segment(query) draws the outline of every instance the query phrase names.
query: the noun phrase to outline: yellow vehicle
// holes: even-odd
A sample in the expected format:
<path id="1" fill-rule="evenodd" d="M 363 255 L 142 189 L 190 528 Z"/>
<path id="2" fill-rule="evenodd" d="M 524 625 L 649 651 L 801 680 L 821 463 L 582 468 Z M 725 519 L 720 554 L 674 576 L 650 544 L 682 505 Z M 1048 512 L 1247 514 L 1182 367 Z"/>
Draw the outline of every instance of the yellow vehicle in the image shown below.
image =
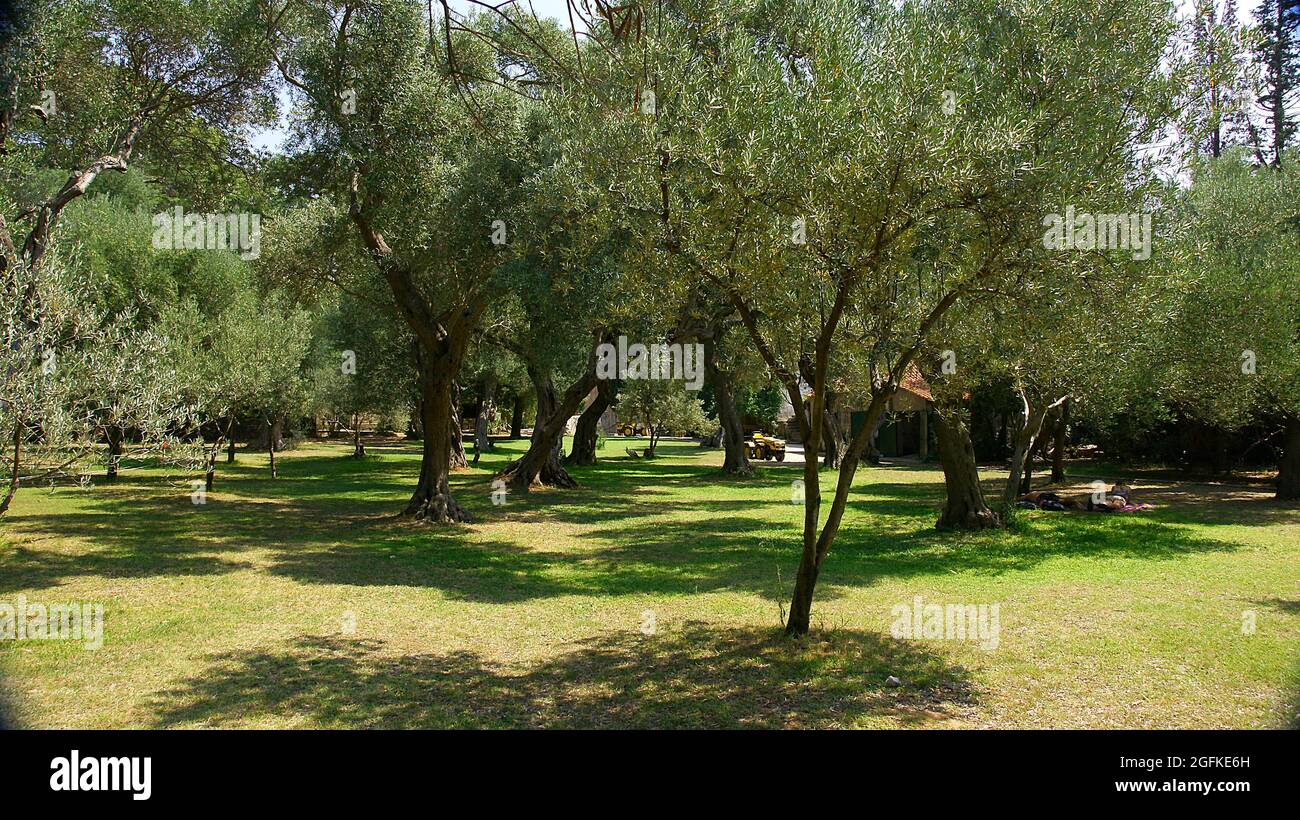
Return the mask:
<path id="1" fill-rule="evenodd" d="M 619 435 L 624 437 L 641 436 L 645 434 L 645 430 L 643 426 L 634 422 L 620 422 L 615 428 L 615 432 Z"/>
<path id="2" fill-rule="evenodd" d="M 779 462 L 784 460 L 786 452 L 786 440 L 765 435 L 761 432 L 755 431 L 750 440 L 746 442 L 747 457 L 752 460 L 769 460 L 774 459 Z"/>

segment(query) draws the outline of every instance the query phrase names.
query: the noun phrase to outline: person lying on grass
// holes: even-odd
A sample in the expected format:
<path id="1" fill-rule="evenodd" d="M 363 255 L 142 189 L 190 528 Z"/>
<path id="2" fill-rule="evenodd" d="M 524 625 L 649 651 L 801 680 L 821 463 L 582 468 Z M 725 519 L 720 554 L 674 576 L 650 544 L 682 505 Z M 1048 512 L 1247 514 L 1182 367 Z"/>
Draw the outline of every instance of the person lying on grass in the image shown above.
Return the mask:
<path id="1" fill-rule="evenodd" d="M 1017 506 L 1026 509 L 1037 509 L 1055 511 L 1070 509 L 1098 512 L 1131 512 L 1152 509 L 1150 504 L 1135 504 L 1131 502 L 1132 486 L 1121 480 L 1114 482 L 1109 492 L 1088 494 L 1084 496 L 1063 496 L 1051 491 L 1032 491 L 1023 495 L 1018 499 Z"/>

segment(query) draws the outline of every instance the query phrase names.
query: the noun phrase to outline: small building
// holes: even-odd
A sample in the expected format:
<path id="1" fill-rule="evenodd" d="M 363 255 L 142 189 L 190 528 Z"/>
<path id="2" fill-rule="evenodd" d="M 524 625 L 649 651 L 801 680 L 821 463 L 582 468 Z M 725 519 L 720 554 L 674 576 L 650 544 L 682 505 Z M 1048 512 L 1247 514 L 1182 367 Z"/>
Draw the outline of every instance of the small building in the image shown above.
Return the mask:
<path id="1" fill-rule="evenodd" d="M 932 428 L 929 417 L 932 410 L 933 397 L 928 384 L 914 365 L 908 365 L 898 390 L 891 399 L 876 435 L 876 446 L 881 455 L 893 457 L 914 456 L 923 461 L 927 460 L 935 451 Z M 866 410 L 857 410 L 850 414 L 852 435 L 856 433 L 865 421 Z"/>
<path id="2" fill-rule="evenodd" d="M 933 398 L 929 385 L 915 365 L 909 365 L 905 372 L 899 389 L 889 401 L 886 412 L 882 417 L 875 438 L 876 447 L 882 455 L 894 457 L 911 456 L 927 461 L 935 450 L 930 416 Z M 842 429 L 847 430 L 850 436 L 855 436 L 866 420 L 867 409 L 854 406 L 840 408 L 838 420 Z M 798 425 L 794 420 L 793 406 L 787 401 L 782 407 L 777 419 L 784 424 L 787 438 L 796 444 L 802 440 Z"/>

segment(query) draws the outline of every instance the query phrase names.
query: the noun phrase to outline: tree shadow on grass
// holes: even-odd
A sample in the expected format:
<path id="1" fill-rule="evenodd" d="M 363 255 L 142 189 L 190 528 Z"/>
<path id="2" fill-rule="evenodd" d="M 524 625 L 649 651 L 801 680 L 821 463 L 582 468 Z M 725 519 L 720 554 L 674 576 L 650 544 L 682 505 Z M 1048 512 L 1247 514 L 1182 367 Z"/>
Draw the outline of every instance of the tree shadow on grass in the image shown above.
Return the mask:
<path id="1" fill-rule="evenodd" d="M 254 567 L 304 583 L 436 588 L 454 599 L 500 604 L 563 595 L 691 594 L 719 590 L 745 591 L 774 601 L 788 596 L 788 582 L 778 583 L 778 571 L 791 568 L 800 547 L 798 522 L 774 522 L 746 512 L 752 501 L 717 499 L 684 499 L 671 509 L 693 513 L 665 519 L 663 501 L 648 503 L 645 509 L 604 510 L 597 522 L 607 525 L 579 532 L 588 547 L 555 550 L 529 540 L 530 527 L 549 515 L 530 508 L 502 514 L 501 521 L 520 525 L 503 538 L 471 527 L 432 527 L 397 520 L 385 497 L 355 496 L 336 485 L 338 496 L 298 497 L 284 484 L 281 496 L 253 501 L 229 493 L 198 509 L 183 495 L 156 493 L 105 494 L 80 511 L 14 523 L 35 535 L 87 539 L 96 545 L 88 551 L 47 553 L 22 544 L 3 561 L 0 590 L 49 587 L 71 576 L 137 577 L 221 574 Z M 1118 557 L 1170 560 L 1200 551 L 1236 549 L 1233 544 L 1206 539 L 1150 516 L 1072 516 L 1042 512 L 1014 532 L 944 534 L 897 511 L 910 501 L 853 500 L 863 514 L 850 517 L 830 554 L 817 594 L 822 601 L 883 578 L 921 576 L 944 570 L 990 574 L 1027 569 L 1058 556 Z M 915 486 L 876 485 L 874 493 L 914 494 Z M 592 524 L 581 510 L 572 507 L 556 517 Z"/>
<path id="2" fill-rule="evenodd" d="M 1134 502 L 1153 504 L 1155 509 L 1140 514 L 1146 517 L 1157 516 L 1169 523 L 1270 526 L 1278 524 L 1300 524 L 1300 507 L 1296 503 L 1275 500 L 1270 488 L 1220 484 L 1142 480 L 1134 486 Z M 938 518 L 945 497 L 941 474 L 936 470 L 934 483 L 893 482 L 868 482 L 855 484 L 850 498 L 856 507 L 884 514 Z M 1090 480 L 1075 476 L 1059 486 L 1035 481 L 1035 490 L 1049 490 L 1065 496 L 1086 497 L 1092 488 Z M 999 502 L 1005 481 L 995 478 L 983 478 L 980 484 L 991 507 Z M 1092 517 L 1108 514 L 1067 511 L 1064 515 Z M 889 471 L 889 467 L 875 467 L 873 471 Z"/>
<path id="3" fill-rule="evenodd" d="M 382 641 L 313 637 L 276 651 L 236 652 L 213 657 L 210 665 L 180 685 L 154 696 L 157 727 L 245 725 L 288 720 L 299 726 L 357 728 L 498 727 L 603 728 L 772 728 L 848 726 L 875 716 L 910 725 L 931 725 L 956 717 L 975 700 L 968 672 L 917 645 L 866 632 L 834 631 L 820 640 L 790 641 L 771 630 L 727 628 L 690 622 L 658 634 L 606 633 L 578 643 L 571 650 L 520 671 L 498 667 L 470 650 L 439 655 L 394 653 Z M 890 674 L 902 679 L 902 687 L 887 686 Z"/>
<path id="4" fill-rule="evenodd" d="M 897 514 L 894 503 L 883 513 L 869 500 L 851 503 L 864 514 L 847 517 L 821 572 L 816 596 L 823 601 L 850 588 L 868 586 L 887 578 L 906 578 L 952 572 L 992 575 L 1029 570 L 1043 562 L 1062 557 L 1100 559 L 1123 558 L 1164 561 L 1181 559 L 1197 553 L 1235 551 L 1239 544 L 1204 537 L 1187 527 L 1137 515 L 1076 517 L 1049 513 L 1022 522 L 1015 531 L 998 530 L 973 533 L 946 533 Z M 654 520 L 600 529 L 592 533 L 603 545 L 589 555 L 614 567 L 629 563 L 679 567 L 720 587 L 743 588 L 767 598 L 782 597 L 789 591 L 777 588 L 776 570 L 791 570 L 800 548 L 800 527 L 797 521 L 785 525 L 741 516 L 727 515 L 688 520 Z M 715 502 L 699 502 L 705 509 Z"/>
<path id="5" fill-rule="evenodd" d="M 1254 604 L 1278 610 L 1280 612 L 1295 615 L 1300 615 L 1300 600 L 1292 600 L 1280 598 L 1270 598 L 1252 601 Z"/>
<path id="6" fill-rule="evenodd" d="M 745 584 L 754 557 L 746 555 L 741 542 L 727 544 L 726 534 L 737 535 L 750 525 L 742 519 L 723 517 L 715 521 L 717 533 L 704 543 L 715 545 L 718 555 L 709 555 L 690 543 L 636 557 L 601 555 L 598 543 L 590 550 L 553 551 L 530 541 L 526 510 L 522 529 L 503 539 L 471 526 L 444 527 L 399 520 L 388 500 L 347 495 L 299 497 L 284 483 L 281 496 L 252 500 L 230 492 L 213 496 L 202 507 L 191 504 L 188 496 L 167 491 L 156 484 L 127 491 L 97 494 L 71 513 L 15 517 L 12 530 L 24 538 L 11 550 L 0 554 L 0 592 L 54 587 L 73 577 L 130 578 L 204 576 L 252 569 L 290 578 L 303 583 L 436 588 L 453 599 L 492 603 L 505 603 L 564 595 L 678 594 Z M 73 545 L 51 550 L 40 549 L 46 540 Z"/>
<path id="7" fill-rule="evenodd" d="M 1238 492 L 1225 493 L 1217 497 L 1207 497 L 1199 495 L 1193 490 L 1182 492 L 1169 491 L 1152 497 L 1152 503 L 1159 505 L 1169 504 L 1168 509 L 1161 512 L 1171 520 L 1215 526 L 1255 526 L 1300 525 L 1300 508 L 1293 502 L 1282 502 L 1264 493 Z"/>
<path id="8" fill-rule="evenodd" d="M 193 504 L 189 485 L 155 477 L 135 477 L 89 495 L 72 510 L 51 514 L 23 514 L 6 519 L 12 533 L 19 537 L 11 554 L 0 554 L 0 590 L 54 586 L 71 576 L 137 577 L 222 574 L 255 566 L 238 555 L 286 543 L 338 537 L 343 532 L 365 532 L 376 524 L 375 507 L 383 506 L 383 501 L 271 499 L 248 500 L 219 489 L 202 504 Z M 54 542 L 56 549 L 41 549 L 46 541 Z"/>
<path id="9" fill-rule="evenodd" d="M 0 592 L 54 587 L 73 577 L 133 578 L 203 576 L 257 569 L 313 583 L 365 585 L 397 585 L 439 588 L 462 599 L 501 602 L 584 591 L 581 586 L 551 578 L 552 558 L 507 541 L 471 539 L 463 528 L 432 527 L 398 520 L 385 500 L 298 498 L 253 501 L 227 496 L 196 507 L 186 499 L 157 494 L 101 496 L 81 510 L 52 516 L 23 516 L 12 521 L 14 533 L 27 537 L 0 558 Z M 39 549 L 45 540 L 83 542 L 89 546 L 47 550 Z"/>
<path id="10" fill-rule="evenodd" d="M 18 547 L 0 563 L 0 593 L 58 587 L 66 578 L 92 576 L 106 578 L 140 578 L 160 576 L 201 576 L 222 574 L 252 568 L 250 563 L 203 555 L 177 555 L 164 550 L 136 552 L 77 554 L 54 554 Z"/>
<path id="11" fill-rule="evenodd" d="M 397 519 L 405 497 L 389 489 L 395 465 L 328 455 L 285 458 L 286 477 L 275 481 L 228 477 L 203 507 L 191 505 L 187 487 L 147 478 L 92 495 L 73 512 L 14 518 L 15 532 L 31 536 L 0 560 L 0 591 L 53 586 L 72 576 L 134 577 L 219 574 L 253 567 L 305 583 L 429 587 L 461 600 L 502 603 L 563 595 L 689 594 L 727 589 L 783 600 L 789 590 L 776 580 L 779 570 L 792 570 L 799 550 L 799 522 L 772 521 L 766 498 L 662 497 L 676 486 L 709 486 L 717 472 L 707 466 L 606 464 L 587 469 L 594 489 L 537 496 L 496 509 L 490 502 L 490 471 L 461 474 L 455 479 L 461 500 L 485 524 L 507 524 L 506 529 L 425 526 Z M 1236 549 L 1155 514 L 1125 515 L 1030 513 L 1018 530 L 966 534 L 936 532 L 929 521 L 942 493 L 939 485 L 876 483 L 855 488 L 846 522 L 828 560 L 817 595 L 823 600 L 851 587 L 869 585 L 884 577 L 912 577 L 943 571 L 991 573 L 1024 570 L 1057 556 L 1175 560 L 1199 551 Z M 581 525 L 572 531 L 584 546 L 557 549 L 534 535 L 533 527 L 550 522 Z M 89 549 L 42 551 L 40 540 L 59 537 L 92 542 Z M 415 461 L 397 468 L 415 473 Z M 763 490 L 761 479 L 745 484 Z"/>
<path id="12" fill-rule="evenodd" d="M 561 551 L 496 539 L 466 540 L 463 531 L 441 529 L 420 531 L 414 536 L 396 537 L 379 533 L 369 539 L 351 538 L 348 544 L 319 549 L 296 549 L 277 552 L 269 571 L 304 583 L 425 586 L 438 589 L 452 598 L 487 603 L 506 603 L 562 595 L 612 596 L 658 594 L 687 594 L 726 589 L 746 589 L 764 594 L 774 592 L 773 566 L 789 562 L 789 549 L 756 548 L 751 540 L 734 537 L 756 525 L 726 517 L 692 522 L 693 537 L 677 543 L 641 542 L 626 550 L 607 548 L 598 538 L 591 541 L 590 548 Z"/>
<path id="13" fill-rule="evenodd" d="M 723 476 L 717 469 L 705 466 L 649 464 L 639 461 L 620 462 L 604 461 L 594 466 L 568 469 L 581 486 L 572 490 L 536 490 L 526 495 L 512 494 L 508 497 L 509 514 L 518 521 L 587 524 L 635 519 L 645 515 L 659 515 L 665 512 L 665 503 L 680 504 L 682 508 L 695 508 L 699 500 L 693 498 L 672 500 L 668 498 L 682 491 L 717 489 L 743 481 L 742 487 L 747 490 L 761 488 L 763 482 L 752 479 L 733 479 Z M 726 504 L 734 508 L 753 504 L 752 499 L 737 499 Z M 504 510 L 490 511 L 500 515 Z"/>
<path id="14" fill-rule="evenodd" d="M 480 522 L 491 522 L 508 517 L 522 521 L 555 521 L 581 523 L 632 516 L 661 504 L 663 497 L 678 488 L 705 487 L 717 477 L 718 470 L 704 466 L 661 463 L 623 462 L 607 459 L 594 466 L 567 468 L 580 484 L 579 488 L 558 490 L 540 487 L 528 493 L 509 492 L 504 508 L 492 503 L 492 482 L 498 470 L 524 450 L 517 447 L 518 452 L 501 450 L 478 465 L 455 471 L 450 476 L 451 489 L 458 502 Z M 419 475 L 419 450 L 358 460 L 344 455 L 309 455 L 282 459 L 279 478 L 271 479 L 264 465 L 236 464 L 225 478 L 218 474 L 217 490 L 249 498 L 281 497 L 330 499 L 339 507 L 354 499 L 390 499 L 390 511 L 395 517 L 404 507 Z"/>

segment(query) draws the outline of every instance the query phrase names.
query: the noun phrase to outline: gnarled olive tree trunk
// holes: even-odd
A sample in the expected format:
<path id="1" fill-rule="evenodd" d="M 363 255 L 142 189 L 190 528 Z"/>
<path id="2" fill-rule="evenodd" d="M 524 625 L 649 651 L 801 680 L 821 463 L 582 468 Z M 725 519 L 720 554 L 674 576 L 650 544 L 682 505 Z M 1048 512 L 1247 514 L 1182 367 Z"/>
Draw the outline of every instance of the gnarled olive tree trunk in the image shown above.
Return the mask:
<path id="1" fill-rule="evenodd" d="M 465 522 L 471 520 L 470 516 L 452 497 L 449 486 L 449 478 L 453 445 L 452 433 L 455 422 L 453 415 L 454 372 L 445 360 L 445 356 L 434 357 L 421 350 L 419 356 L 420 419 L 423 432 L 420 476 L 412 496 L 404 512 L 406 516 L 439 523 Z"/>
<path id="2" fill-rule="evenodd" d="M 571 451 L 565 459 L 566 464 L 583 466 L 595 464 L 599 429 L 599 422 L 605 411 L 615 403 L 616 387 L 614 380 L 602 379 L 597 382 L 596 392 L 592 402 L 581 414 L 577 422 Z"/>
<path id="3" fill-rule="evenodd" d="M 562 396 L 558 396 L 549 369 L 528 361 L 527 368 L 536 393 L 537 415 L 529 448 L 525 454 L 505 467 L 500 475 L 510 489 L 527 492 L 534 484 L 575 489 L 579 485 L 566 471 L 561 460 L 563 437 L 568 420 L 574 413 L 582 400 L 598 382 L 595 376 L 595 349 L 582 376 L 569 387 Z"/>
<path id="4" fill-rule="evenodd" d="M 718 367 L 716 351 L 717 341 L 726 330 L 720 322 L 714 326 L 710 335 L 703 339 L 705 375 L 713 392 L 715 405 L 722 430 L 722 442 L 724 449 L 723 471 L 730 474 L 742 476 L 752 475 L 753 470 L 747 459 L 742 423 L 732 388 L 732 374 Z"/>
<path id="5" fill-rule="evenodd" d="M 964 529 L 977 530 L 1000 526 L 1001 522 L 997 514 L 988 508 L 981 487 L 972 441 L 958 408 L 947 409 L 936 406 L 934 415 L 938 456 L 944 475 L 946 494 L 945 505 L 936 524 L 937 529 Z"/>
<path id="6" fill-rule="evenodd" d="M 473 332 L 487 306 L 490 292 L 484 289 L 469 291 L 461 302 L 436 310 L 416 284 L 413 270 L 397 262 L 387 242 L 370 221 L 363 204 L 358 173 L 351 179 L 349 214 L 370 254 L 389 286 L 400 312 L 415 338 L 415 355 L 420 395 L 419 408 L 423 438 L 420 478 L 405 511 L 405 515 L 440 523 L 467 522 L 471 517 L 452 499 L 448 481 L 454 428 L 458 438 L 460 421 L 453 417 L 453 403 L 456 399 L 455 383 Z"/>

